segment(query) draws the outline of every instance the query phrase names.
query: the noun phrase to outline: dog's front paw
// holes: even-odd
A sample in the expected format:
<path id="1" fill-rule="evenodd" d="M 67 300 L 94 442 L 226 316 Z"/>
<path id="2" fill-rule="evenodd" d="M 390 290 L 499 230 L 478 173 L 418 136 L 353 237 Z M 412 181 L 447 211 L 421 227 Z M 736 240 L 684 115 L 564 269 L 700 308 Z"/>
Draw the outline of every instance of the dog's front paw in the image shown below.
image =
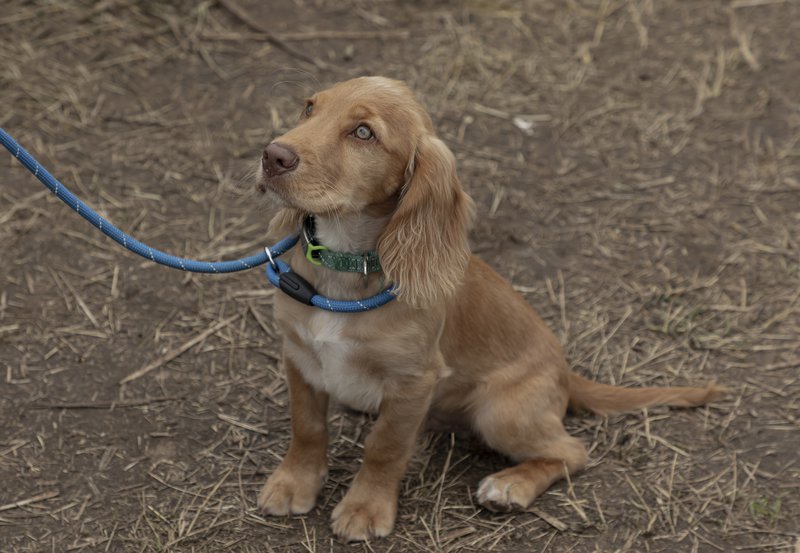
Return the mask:
<path id="1" fill-rule="evenodd" d="M 334 510 L 332 516 L 332 527 L 335 534 L 346 541 L 364 541 L 374 537 L 384 537 L 390 534 L 393 528 L 397 510 L 396 499 L 383 498 L 378 494 L 374 494 L 370 497 L 366 497 L 362 494 L 354 493 L 352 489 L 337 506 Z"/>
<path id="2" fill-rule="evenodd" d="M 290 514 L 303 514 L 309 512 L 315 505 L 317 496 L 322 487 L 326 473 L 324 468 L 318 471 L 301 470 L 297 468 L 287 467 L 283 462 L 267 480 L 258 497 L 257 504 L 262 513 L 277 516 L 284 516 Z"/>

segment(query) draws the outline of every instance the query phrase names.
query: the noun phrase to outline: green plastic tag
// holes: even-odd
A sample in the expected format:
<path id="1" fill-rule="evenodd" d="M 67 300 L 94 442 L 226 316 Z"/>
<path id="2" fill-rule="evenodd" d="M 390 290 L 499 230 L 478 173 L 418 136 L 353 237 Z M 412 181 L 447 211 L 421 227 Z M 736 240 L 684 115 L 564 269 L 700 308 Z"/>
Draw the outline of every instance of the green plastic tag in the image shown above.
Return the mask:
<path id="1" fill-rule="evenodd" d="M 315 245 L 308 242 L 306 250 L 306 257 L 308 261 L 315 265 L 321 265 L 322 263 L 318 256 L 314 258 L 314 252 L 322 251 L 323 250 L 327 250 L 328 248 L 322 245 Z"/>

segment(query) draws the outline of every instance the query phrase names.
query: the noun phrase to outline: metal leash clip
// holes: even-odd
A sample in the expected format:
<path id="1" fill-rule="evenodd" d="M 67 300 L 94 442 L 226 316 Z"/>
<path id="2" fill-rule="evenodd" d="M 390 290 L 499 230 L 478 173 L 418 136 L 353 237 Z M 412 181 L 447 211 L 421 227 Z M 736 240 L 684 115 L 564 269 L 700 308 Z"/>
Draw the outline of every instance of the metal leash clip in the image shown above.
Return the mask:
<path id="1" fill-rule="evenodd" d="M 270 264 L 274 270 L 278 273 L 280 273 L 279 267 L 277 265 L 271 253 L 271 251 L 269 247 L 264 247 L 264 249 L 267 255 Z"/>

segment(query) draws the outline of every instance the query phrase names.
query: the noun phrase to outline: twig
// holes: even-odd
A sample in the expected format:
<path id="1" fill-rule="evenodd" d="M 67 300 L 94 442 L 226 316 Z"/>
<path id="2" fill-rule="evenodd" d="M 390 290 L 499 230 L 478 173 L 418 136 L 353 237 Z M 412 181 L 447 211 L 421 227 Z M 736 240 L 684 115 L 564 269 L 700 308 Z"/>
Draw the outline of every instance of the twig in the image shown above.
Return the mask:
<path id="1" fill-rule="evenodd" d="M 399 29 L 395 30 L 359 31 L 337 30 L 320 30 L 309 32 L 305 32 L 283 33 L 282 39 L 288 41 L 298 41 L 324 39 L 355 40 L 368 40 L 392 38 L 398 38 L 405 39 L 409 38 L 411 34 L 409 30 L 405 29 Z"/>
<path id="2" fill-rule="evenodd" d="M 95 402 L 60 402 L 48 404 L 33 404 L 32 409 L 109 409 L 135 407 L 144 406 L 156 403 L 182 400 L 186 396 L 164 396 L 162 397 L 148 398 Z"/>
<path id="3" fill-rule="evenodd" d="M 269 435 L 269 432 L 258 427 L 254 425 L 240 421 L 230 416 L 226 415 L 222 413 L 218 413 L 218 418 L 223 421 L 228 423 L 234 426 L 264 435 Z"/>
<path id="4" fill-rule="evenodd" d="M 363 40 L 402 39 L 410 38 L 411 31 L 403 29 L 396 30 L 362 31 L 330 30 L 322 30 L 306 32 L 281 33 L 281 39 L 285 42 L 320 40 Z M 200 36 L 205 39 L 225 41 L 265 40 L 270 36 L 262 33 L 243 33 L 203 31 Z"/>
<path id="5" fill-rule="evenodd" d="M 283 40 L 277 37 L 262 23 L 252 18 L 248 12 L 233 0 L 219 0 L 220 4 L 225 7 L 228 11 L 246 25 L 253 29 L 266 35 L 266 41 L 275 46 L 289 55 L 311 64 L 320 69 L 326 69 L 329 67 L 327 63 L 303 53 L 290 46 Z"/>
<path id="6" fill-rule="evenodd" d="M 50 491 L 25 499 L 4 505 L 0 506 L 0 512 L 17 508 L 27 505 L 57 497 L 61 493 L 58 491 Z"/>
<path id="7" fill-rule="evenodd" d="M 253 306 L 252 304 L 248 304 L 248 308 L 250 312 L 258 324 L 268 337 L 274 338 L 274 333 Z"/>
<path id="8" fill-rule="evenodd" d="M 192 531 L 200 515 L 205 509 L 211 499 L 228 477 L 234 469 L 232 466 L 222 477 L 211 490 L 204 500 L 200 507 L 195 514 L 188 527 L 184 536 L 180 536 L 179 539 L 185 537 L 192 535 Z M 170 543 L 176 543 L 176 541 L 172 541 Z"/>
<path id="9" fill-rule="evenodd" d="M 533 507 L 529 507 L 527 511 L 535 515 L 554 528 L 560 532 L 563 532 L 570 527 L 565 523 L 553 516 L 545 512 L 540 509 Z"/>
<path id="10" fill-rule="evenodd" d="M 165 549 L 168 549 L 177 544 L 185 540 L 208 532 L 219 527 L 241 520 L 240 517 L 236 516 L 221 521 L 215 522 L 205 527 L 199 528 L 190 533 L 174 539 L 164 545 Z"/>
<path id="11" fill-rule="evenodd" d="M 197 344 L 201 342 L 222 328 L 228 325 L 240 317 L 240 313 L 219 322 L 186 342 L 177 348 L 168 352 L 155 361 L 123 378 L 119 383 L 124 384 L 139 378 L 176 358 Z"/>

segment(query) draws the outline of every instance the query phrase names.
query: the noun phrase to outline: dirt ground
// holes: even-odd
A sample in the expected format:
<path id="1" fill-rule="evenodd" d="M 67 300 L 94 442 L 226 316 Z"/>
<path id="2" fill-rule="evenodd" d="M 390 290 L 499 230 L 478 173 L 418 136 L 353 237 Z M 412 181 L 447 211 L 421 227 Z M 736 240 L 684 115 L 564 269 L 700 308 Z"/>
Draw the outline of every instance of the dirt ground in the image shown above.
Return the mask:
<path id="1" fill-rule="evenodd" d="M 259 270 L 227 276 L 189 275 L 151 264 L 119 248 L 54 198 L 4 151 L 0 161 L 0 546 L 1 552 L 575 551 L 797 551 L 800 510 L 800 353 L 800 3 L 790 0 L 570 0 L 488 1 L 242 0 L 193 2 L 4 0 L 0 16 L 0 124 L 69 186 L 121 228 L 166 251 L 202 259 L 232 258 L 259 251 L 273 207 L 253 189 L 252 171 L 267 140 L 291 126 L 310 91 L 356 75 L 381 74 L 406 80 L 429 109 L 441 135 L 456 154 L 463 184 L 476 200 L 480 216 L 471 236 L 474 249 L 514 283 L 563 339 L 574 370 L 602 381 L 626 385 L 703 383 L 712 378 L 733 389 L 724 401 L 696 410 L 655 409 L 617 417 L 570 416 L 567 427 L 591 448 L 588 470 L 550 488 L 525 514 L 499 515 L 482 510 L 472 499 L 480 478 L 508 463 L 468 436 L 426 435 L 403 484 L 398 523 L 391 538 L 358 545 L 339 544 L 329 529 L 330 514 L 359 465 L 369 417 L 336 409 L 331 414 L 330 476 L 317 507 L 307 517 L 263 518 L 254 506 L 257 492 L 288 446 L 287 400 L 271 306 L 273 294 Z M 154 370 L 126 384 L 119 381 L 148 365 Z"/>

